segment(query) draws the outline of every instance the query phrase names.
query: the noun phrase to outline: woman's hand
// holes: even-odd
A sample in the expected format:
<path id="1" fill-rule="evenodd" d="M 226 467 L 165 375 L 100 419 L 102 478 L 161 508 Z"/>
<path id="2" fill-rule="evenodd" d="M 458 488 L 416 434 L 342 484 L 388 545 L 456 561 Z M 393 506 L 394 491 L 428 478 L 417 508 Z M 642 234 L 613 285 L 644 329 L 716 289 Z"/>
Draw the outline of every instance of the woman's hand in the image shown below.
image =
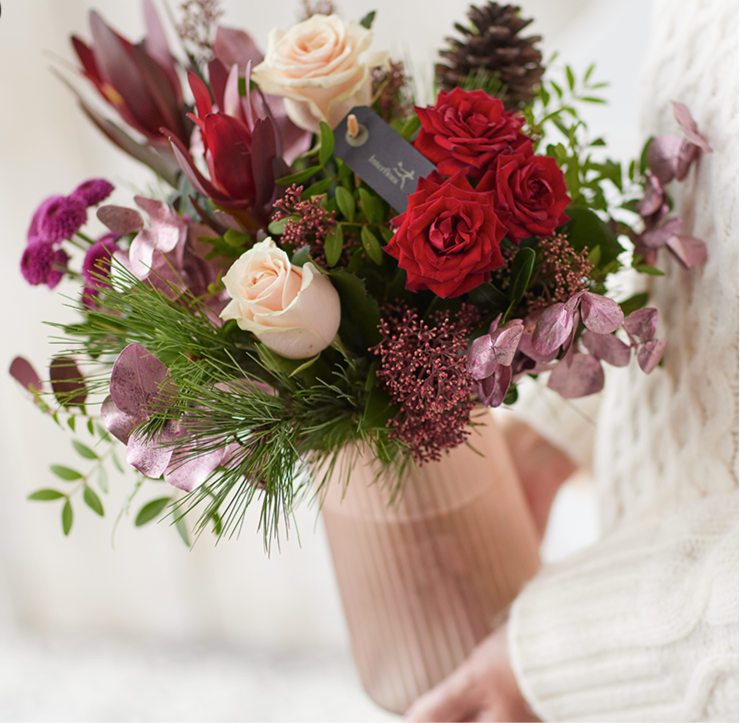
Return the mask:
<path id="1" fill-rule="evenodd" d="M 473 651 L 466 661 L 441 683 L 415 701 L 405 715 L 405 720 L 412 721 L 538 721 L 528 706 L 520 691 L 510 663 L 506 635 L 505 624 L 486 638 Z"/>

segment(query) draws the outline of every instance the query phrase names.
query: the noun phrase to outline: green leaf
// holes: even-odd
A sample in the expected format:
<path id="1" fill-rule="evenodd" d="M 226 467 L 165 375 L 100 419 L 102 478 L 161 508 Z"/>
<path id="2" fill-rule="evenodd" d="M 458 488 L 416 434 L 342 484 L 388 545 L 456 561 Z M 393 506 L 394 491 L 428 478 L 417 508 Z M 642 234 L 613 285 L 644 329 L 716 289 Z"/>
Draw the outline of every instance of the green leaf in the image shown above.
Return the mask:
<path id="1" fill-rule="evenodd" d="M 223 236 L 225 242 L 232 248 L 244 248 L 250 241 L 250 237 L 246 234 L 234 229 L 228 229 Z"/>
<path id="2" fill-rule="evenodd" d="M 58 465 L 51 465 L 50 470 L 59 478 L 66 481 L 72 481 L 83 478 L 83 475 L 79 472 L 66 466 Z"/>
<path id="3" fill-rule="evenodd" d="M 624 250 L 612 229 L 600 219 L 593 211 L 571 204 L 566 210 L 566 214 L 572 219 L 564 226 L 564 231 L 568 238 L 571 245 L 576 252 L 579 252 L 588 247 L 590 253 L 598 245 L 601 249 L 600 265 L 606 266 L 616 259 Z"/>
<path id="4" fill-rule="evenodd" d="M 363 27 L 367 29 L 371 29 L 371 27 L 375 18 L 376 11 L 371 11 L 364 16 L 360 21 L 359 24 Z"/>
<path id="5" fill-rule="evenodd" d="M 372 388 L 368 397 L 362 419 L 362 427 L 367 430 L 376 429 L 385 429 L 388 421 L 397 413 L 398 409 L 391 404 L 390 398 L 387 392 L 376 385 Z"/>
<path id="6" fill-rule="evenodd" d="M 344 342 L 364 351 L 380 342 L 381 336 L 378 327 L 380 320 L 380 314 L 377 300 L 368 293 L 364 281 L 357 276 L 343 269 L 336 269 L 329 274 L 331 281 L 339 294 L 342 308 L 341 321 L 339 332 L 341 338 Z"/>
<path id="7" fill-rule="evenodd" d="M 106 494 L 109 492 L 108 477 L 107 471 L 102 466 L 98 473 L 98 485 L 102 491 Z"/>
<path id="8" fill-rule="evenodd" d="M 183 541 L 187 547 L 191 547 L 191 543 L 189 533 L 185 521 L 184 517 L 179 517 L 175 522 L 175 527 L 180 537 Z"/>
<path id="9" fill-rule="evenodd" d="M 303 191 L 302 190 L 301 199 L 305 201 L 313 197 L 322 195 L 329 189 L 334 182 L 334 178 L 326 178 L 318 181 Z"/>
<path id="10" fill-rule="evenodd" d="M 75 431 L 76 423 L 76 419 L 74 416 L 70 416 L 67 421 L 67 423 L 70 428 L 74 433 Z"/>
<path id="11" fill-rule="evenodd" d="M 644 307 L 647 303 L 649 298 L 649 293 L 643 292 L 634 295 L 619 304 L 625 317 L 635 311 Z"/>
<path id="12" fill-rule="evenodd" d="M 144 505 L 140 510 L 137 515 L 134 523 L 136 527 L 142 526 L 159 516 L 161 512 L 165 509 L 172 499 L 171 497 L 163 497 L 152 500 Z"/>
<path id="13" fill-rule="evenodd" d="M 269 223 L 268 227 L 268 231 L 272 234 L 278 235 L 282 235 L 284 231 L 286 226 L 290 221 L 297 220 L 297 217 L 293 216 L 287 216 L 277 221 L 273 221 Z"/>
<path id="14" fill-rule="evenodd" d="M 639 264 L 632 267 L 636 270 L 641 273 L 654 276 L 663 276 L 666 274 L 664 272 L 652 266 L 645 264 Z"/>
<path id="15" fill-rule="evenodd" d="M 590 264 L 595 268 L 598 268 L 601 258 L 601 246 L 596 246 L 590 250 L 587 259 Z"/>
<path id="16" fill-rule="evenodd" d="M 368 223 L 380 222 L 382 214 L 380 210 L 377 198 L 363 188 L 359 188 L 359 193 L 363 216 L 364 216 Z"/>
<path id="17" fill-rule="evenodd" d="M 600 104 L 605 104 L 608 102 L 604 99 L 590 96 L 585 96 L 580 98 L 581 101 L 584 102 Z"/>
<path id="18" fill-rule="evenodd" d="M 69 535 L 72 527 L 73 521 L 73 510 L 69 499 L 67 499 L 64 504 L 62 510 L 61 517 L 62 515 L 62 526 L 63 532 L 65 536 Z"/>
<path id="19" fill-rule="evenodd" d="M 87 506 L 100 516 L 104 516 L 104 511 L 102 503 L 97 494 L 88 485 L 84 485 L 83 499 Z"/>
<path id="20" fill-rule="evenodd" d="M 27 499 L 34 501 L 49 501 L 67 497 L 64 493 L 50 488 L 44 488 L 36 491 L 28 495 Z"/>
<path id="21" fill-rule="evenodd" d="M 320 166 L 313 166 L 297 173 L 285 176 L 275 181 L 277 184 L 285 186 L 293 184 L 301 185 L 322 170 Z"/>
<path id="22" fill-rule="evenodd" d="M 125 470 L 120 461 L 117 455 L 116 455 L 114 451 L 111 456 L 115 467 L 117 468 L 119 472 L 124 473 L 125 473 Z"/>
<path id="23" fill-rule="evenodd" d="M 296 266 L 302 267 L 311 260 L 310 253 L 310 248 L 307 244 L 298 249 L 293 255 L 291 259 L 291 263 Z"/>
<path id="24" fill-rule="evenodd" d="M 98 459 L 98 454 L 89 447 L 81 442 L 77 440 L 72 440 L 72 444 L 77 453 L 84 458 L 93 460 Z"/>
<path id="25" fill-rule="evenodd" d="M 400 131 L 400 135 L 407 141 L 411 141 L 414 135 L 421 126 L 421 122 L 418 116 L 414 114 L 406 121 Z"/>
<path id="26" fill-rule="evenodd" d="M 584 77 L 584 83 L 587 83 L 591 75 L 595 68 L 595 64 L 593 62 L 587 69 L 585 74 Z"/>
<path id="27" fill-rule="evenodd" d="M 651 144 L 654 139 L 654 136 L 650 136 L 643 147 L 641 154 L 639 166 L 641 175 L 644 175 L 647 170 L 648 164 L 648 154 L 649 148 Z"/>
<path id="28" fill-rule="evenodd" d="M 509 298 L 501 291 L 490 282 L 485 282 L 468 293 L 468 300 L 477 307 L 484 308 L 493 311 L 502 311 L 506 309 L 510 302 Z"/>
<path id="29" fill-rule="evenodd" d="M 536 256 L 534 249 L 527 247 L 523 247 L 519 249 L 512 265 L 512 286 L 510 296 L 510 308 L 513 309 L 519 304 L 525 293 L 532 275 Z"/>
<path id="30" fill-rule="evenodd" d="M 354 219 L 356 208 L 356 203 L 353 195 L 348 190 L 341 186 L 336 188 L 335 196 L 339 209 L 344 217 L 351 223 Z"/>
<path id="31" fill-rule="evenodd" d="M 566 65 L 565 68 L 566 76 L 568 84 L 570 90 L 573 91 L 575 84 L 575 80 L 573 72 L 569 65 Z"/>
<path id="32" fill-rule="evenodd" d="M 366 252 L 372 261 L 377 265 L 381 265 L 383 261 L 383 255 L 382 248 L 379 241 L 375 235 L 366 225 L 361 228 L 361 242 Z"/>
<path id="33" fill-rule="evenodd" d="M 87 429 L 90 435 L 93 437 L 95 433 L 95 429 L 93 421 L 91 418 L 88 418 L 87 423 Z"/>
<path id="34" fill-rule="evenodd" d="M 343 247 L 343 230 L 341 224 L 336 224 L 327 235 L 324 244 L 324 248 L 327 265 L 331 268 L 335 266 L 340 259 Z"/>
<path id="35" fill-rule="evenodd" d="M 320 139 L 319 162 L 321 166 L 325 166 L 331 157 L 334 149 L 334 135 L 332 130 L 328 124 L 323 121 L 320 121 Z"/>
<path id="36" fill-rule="evenodd" d="M 562 89 L 558 84 L 553 81 L 550 81 L 551 86 L 552 86 L 556 93 L 558 97 L 558 99 L 562 99 L 563 95 L 563 93 Z M 547 105 L 547 103 L 544 104 Z"/>

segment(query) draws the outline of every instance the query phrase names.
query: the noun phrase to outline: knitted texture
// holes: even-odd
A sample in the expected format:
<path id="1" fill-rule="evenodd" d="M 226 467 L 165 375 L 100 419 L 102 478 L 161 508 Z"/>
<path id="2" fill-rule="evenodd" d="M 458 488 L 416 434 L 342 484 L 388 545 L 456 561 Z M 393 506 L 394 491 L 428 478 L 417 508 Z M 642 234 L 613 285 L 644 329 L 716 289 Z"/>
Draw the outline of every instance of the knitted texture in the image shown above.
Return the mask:
<path id="1" fill-rule="evenodd" d="M 634 365 L 609 376 L 598 420 L 594 461 L 602 516 L 603 540 L 573 558 L 543 570 L 516 600 L 508 627 L 513 666 L 525 696 L 541 718 L 560 720 L 738 720 L 738 703 L 738 21 L 736 0 L 655 0 L 652 41 L 644 76 L 645 136 L 681 132 L 672 114 L 671 99 L 686 103 L 715 153 L 702 156 L 685 181 L 670 189 L 683 224 L 682 232 L 707 241 L 708 263 L 688 272 L 663 250 L 659 263 L 667 275 L 650 280 L 651 303 L 660 311 L 659 335 L 669 339 L 663 365 L 647 377 Z"/>

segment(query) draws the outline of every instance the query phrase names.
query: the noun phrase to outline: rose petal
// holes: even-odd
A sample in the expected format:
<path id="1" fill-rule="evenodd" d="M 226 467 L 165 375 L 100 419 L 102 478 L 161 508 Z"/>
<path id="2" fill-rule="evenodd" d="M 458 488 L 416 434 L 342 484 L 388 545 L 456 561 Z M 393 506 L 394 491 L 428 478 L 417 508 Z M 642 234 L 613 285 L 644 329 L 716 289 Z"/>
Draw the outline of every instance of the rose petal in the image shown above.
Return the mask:
<path id="1" fill-rule="evenodd" d="M 661 360 L 667 345 L 667 339 L 653 339 L 648 341 L 638 349 L 637 356 L 638 363 L 641 369 L 647 374 L 651 373 Z"/>
<path id="2" fill-rule="evenodd" d="M 547 386 L 565 398 L 578 398 L 599 392 L 604 386 L 604 373 L 599 361 L 590 355 L 577 353 L 573 355 L 572 363 L 568 366 L 563 360 L 554 368 L 550 375 Z"/>
<path id="3" fill-rule="evenodd" d="M 617 330 L 623 323 L 624 315 L 618 303 L 612 299 L 586 291 L 581 300 L 581 317 L 587 329 L 599 334 L 607 334 Z"/>

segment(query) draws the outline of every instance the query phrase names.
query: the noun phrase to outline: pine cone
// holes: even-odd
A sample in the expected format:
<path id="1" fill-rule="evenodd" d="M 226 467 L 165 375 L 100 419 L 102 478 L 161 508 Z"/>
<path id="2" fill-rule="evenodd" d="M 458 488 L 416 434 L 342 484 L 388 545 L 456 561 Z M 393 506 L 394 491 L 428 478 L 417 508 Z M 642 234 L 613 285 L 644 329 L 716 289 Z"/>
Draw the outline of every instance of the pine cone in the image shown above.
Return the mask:
<path id="1" fill-rule="evenodd" d="M 497 76 L 502 86 L 502 99 L 507 109 L 517 108 L 531 103 L 534 97 L 534 89 L 539 83 L 544 70 L 541 64 L 542 54 L 534 45 L 541 40 L 541 36 L 520 37 L 519 33 L 533 21 L 519 17 L 520 7 L 511 5 L 500 6 L 492 1 L 481 7 L 471 6 L 467 14 L 475 28 L 466 28 L 457 22 L 454 27 L 463 35 L 463 39 L 445 38 L 451 47 L 438 53 L 450 64 L 436 64 L 437 83 L 442 89 L 450 91 L 464 80 L 469 73 L 481 67 Z"/>

